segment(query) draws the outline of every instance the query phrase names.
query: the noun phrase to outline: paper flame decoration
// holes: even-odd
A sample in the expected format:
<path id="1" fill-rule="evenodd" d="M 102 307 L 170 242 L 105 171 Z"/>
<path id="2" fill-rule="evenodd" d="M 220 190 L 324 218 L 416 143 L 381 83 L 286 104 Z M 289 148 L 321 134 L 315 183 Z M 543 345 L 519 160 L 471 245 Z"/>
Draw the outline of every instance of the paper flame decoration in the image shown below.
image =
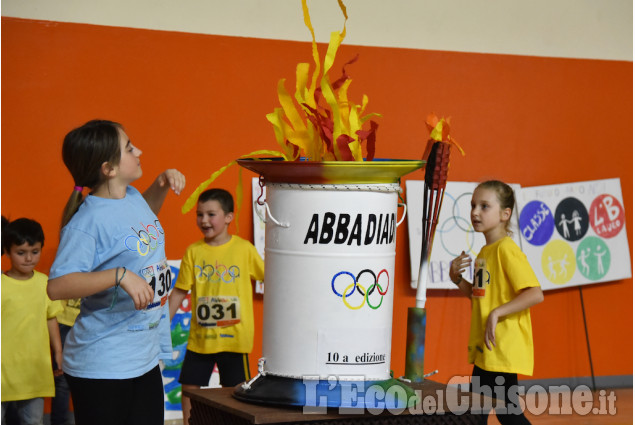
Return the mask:
<path id="1" fill-rule="evenodd" d="M 293 98 L 287 91 L 284 85 L 286 79 L 281 79 L 278 84 L 278 98 L 281 106 L 266 116 L 273 125 L 275 136 L 287 160 L 296 160 L 303 157 L 310 161 L 364 161 L 362 146 L 366 141 L 367 160 L 373 160 L 375 151 L 375 136 L 378 124 L 369 118 L 381 115 L 374 113 L 363 116 L 369 98 L 363 94 L 361 106 L 349 100 L 348 89 L 352 81 L 346 72 L 346 67 L 357 60 L 357 56 L 343 66 L 341 76 L 331 84 L 328 74 L 335 60 L 336 53 L 346 34 L 347 12 L 342 0 L 337 0 L 345 19 L 342 32 L 332 32 L 324 60 L 323 71 L 320 78 L 320 60 L 314 30 L 312 26 L 306 0 L 302 0 L 304 21 L 312 36 L 312 50 L 315 67 L 309 83 L 310 63 L 299 63 L 296 68 L 296 90 Z M 362 126 L 368 122 L 370 127 L 364 130 Z"/>
<path id="2" fill-rule="evenodd" d="M 302 0 L 304 22 L 310 31 L 312 38 L 312 52 L 315 68 L 309 82 L 310 63 L 299 63 L 296 68 L 296 89 L 293 97 L 286 91 L 284 78 L 279 81 L 277 89 L 278 97 L 281 106 L 265 116 L 273 125 L 275 137 L 283 152 L 264 150 L 254 151 L 239 158 L 246 158 L 264 155 L 283 158 L 288 161 L 295 161 L 301 159 L 311 161 L 364 161 L 363 146 L 365 146 L 367 160 L 373 160 L 375 153 L 375 141 L 378 124 L 370 118 L 382 116 L 376 113 L 364 114 L 369 98 L 363 94 L 361 106 L 348 99 L 348 90 L 352 82 L 346 71 L 347 66 L 357 61 L 357 56 L 342 66 L 342 75 L 331 84 L 328 74 L 334 63 L 337 51 L 345 37 L 347 16 L 346 8 L 342 0 L 337 0 L 345 19 L 342 32 L 332 32 L 324 61 L 322 74 L 319 54 L 306 0 Z M 431 113 L 426 120 L 430 135 L 423 157 L 424 161 L 428 157 L 434 142 L 444 142 L 456 146 L 463 156 L 465 152 L 450 135 L 449 118 L 439 118 Z M 188 213 L 196 204 L 199 195 L 221 174 L 230 167 L 236 164 L 238 160 L 234 160 L 213 173 L 210 178 L 200 184 L 182 206 L 182 214 Z M 236 189 L 236 203 L 241 206 L 243 194 L 241 169 L 239 169 L 239 177 Z M 238 224 L 238 211 L 236 211 L 236 224 Z M 368 128 L 362 128 L 368 122 Z"/>
<path id="3" fill-rule="evenodd" d="M 465 152 L 457 142 L 450 135 L 450 118 L 443 118 L 439 119 L 435 114 L 429 114 L 426 120 L 426 126 L 430 133 L 430 138 L 427 143 L 422 159 L 427 159 L 430 153 L 432 146 L 435 142 L 444 142 L 454 146 L 459 150 L 462 156 L 465 156 Z"/>
<path id="4" fill-rule="evenodd" d="M 308 86 L 310 64 L 301 62 L 296 68 L 296 91 L 293 99 L 284 87 L 285 79 L 279 81 L 277 91 L 281 107 L 266 116 L 273 125 L 275 136 L 283 151 L 259 150 L 240 157 L 245 158 L 266 155 L 293 160 L 303 157 L 310 161 L 363 161 L 362 144 L 366 142 L 367 160 L 373 160 L 375 151 L 375 135 L 378 125 L 369 118 L 381 115 L 373 113 L 363 116 L 369 98 L 364 94 L 361 106 L 348 100 L 348 89 L 352 81 L 346 73 L 346 66 L 356 62 L 357 56 L 343 66 L 341 77 L 331 84 L 328 73 L 334 62 L 337 51 L 346 34 L 346 22 L 348 18 L 343 0 L 337 0 L 345 19 L 342 32 L 332 32 L 324 62 L 324 66 L 319 89 L 317 86 L 320 69 L 320 59 L 306 0 L 302 0 L 304 20 L 312 35 L 312 52 L 315 68 Z M 215 172 L 188 197 L 181 210 L 184 215 L 196 205 L 199 195 L 221 174 L 236 163 L 235 159 Z M 243 195 L 241 175 L 236 190 L 236 201 L 239 206 Z M 369 129 L 361 128 L 368 121 Z M 301 110 L 305 116 L 303 120 Z"/>

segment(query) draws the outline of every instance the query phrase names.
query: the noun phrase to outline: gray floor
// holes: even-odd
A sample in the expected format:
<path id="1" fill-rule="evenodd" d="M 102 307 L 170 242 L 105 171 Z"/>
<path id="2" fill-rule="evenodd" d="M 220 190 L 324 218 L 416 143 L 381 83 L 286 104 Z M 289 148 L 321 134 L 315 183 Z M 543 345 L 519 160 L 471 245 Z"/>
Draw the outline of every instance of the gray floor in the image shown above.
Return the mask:
<path id="1" fill-rule="evenodd" d="M 43 424 L 46 425 L 50 425 L 50 416 L 49 414 L 45 414 Z M 74 418 L 72 414 L 71 415 L 70 413 L 68 422 L 64 425 L 74 425 L 75 423 Z"/>

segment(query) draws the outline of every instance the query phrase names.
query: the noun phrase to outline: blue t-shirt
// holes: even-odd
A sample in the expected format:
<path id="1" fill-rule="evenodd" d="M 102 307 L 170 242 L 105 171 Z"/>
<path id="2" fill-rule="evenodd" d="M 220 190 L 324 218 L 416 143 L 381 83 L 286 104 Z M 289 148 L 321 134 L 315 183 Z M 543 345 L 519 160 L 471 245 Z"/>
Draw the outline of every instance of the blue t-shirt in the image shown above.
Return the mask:
<path id="1" fill-rule="evenodd" d="M 124 199 L 107 199 L 89 195 L 67 225 L 62 229 L 60 245 L 49 275 L 50 279 L 76 272 L 88 272 L 105 270 L 125 266 L 128 273 L 136 273 L 155 287 L 154 301 L 144 310 L 135 310 L 132 298 L 120 287 L 115 295 L 115 286 L 82 299 L 79 315 L 65 342 L 63 368 L 70 376 L 94 379 L 126 379 L 140 376 L 157 366 L 159 360 L 172 358 L 172 349 L 167 299 L 171 288 L 171 274 L 166 259 L 164 247 L 164 233 L 159 221 L 137 189 L 128 186 Z"/>

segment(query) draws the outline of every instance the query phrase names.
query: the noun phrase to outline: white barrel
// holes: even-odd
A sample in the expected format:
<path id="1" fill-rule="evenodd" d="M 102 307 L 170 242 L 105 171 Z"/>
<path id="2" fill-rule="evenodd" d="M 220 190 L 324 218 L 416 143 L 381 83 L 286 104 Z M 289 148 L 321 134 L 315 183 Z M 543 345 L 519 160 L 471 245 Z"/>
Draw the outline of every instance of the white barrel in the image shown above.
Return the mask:
<path id="1" fill-rule="evenodd" d="M 323 379 L 336 375 L 341 379 L 374 381 L 390 379 L 391 337 L 392 326 L 396 229 L 406 211 L 398 211 L 399 183 L 377 184 L 295 184 L 266 182 L 266 201 L 270 216 L 267 220 L 265 242 L 265 286 L 263 325 L 263 343 L 264 371 L 268 374 L 299 379 Z"/>

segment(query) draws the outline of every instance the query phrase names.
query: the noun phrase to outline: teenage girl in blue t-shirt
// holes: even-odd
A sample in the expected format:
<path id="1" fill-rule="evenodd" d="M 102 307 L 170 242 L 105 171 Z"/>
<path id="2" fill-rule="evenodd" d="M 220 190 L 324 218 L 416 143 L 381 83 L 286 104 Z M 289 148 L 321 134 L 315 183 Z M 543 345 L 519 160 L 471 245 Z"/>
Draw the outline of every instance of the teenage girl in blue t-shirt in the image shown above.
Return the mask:
<path id="1" fill-rule="evenodd" d="M 112 121 L 93 120 L 67 133 L 63 145 L 63 159 L 74 180 L 75 186 L 63 214 L 60 245 L 49 275 L 48 292 L 51 299 L 82 298 L 80 313 L 66 340 L 64 351 L 63 368 L 71 391 L 76 424 L 144 424 L 163 425 L 164 398 L 159 359 L 172 357 L 167 299 L 171 285 L 171 276 L 165 255 L 163 230 L 156 216 L 170 188 L 179 195 L 185 185 L 185 178 L 178 170 L 170 169 L 160 174 L 143 195 L 130 185 L 142 175 L 139 158 L 142 152 L 131 143 L 122 126 Z M 82 193 L 84 186 L 91 190 L 84 200 Z"/>

